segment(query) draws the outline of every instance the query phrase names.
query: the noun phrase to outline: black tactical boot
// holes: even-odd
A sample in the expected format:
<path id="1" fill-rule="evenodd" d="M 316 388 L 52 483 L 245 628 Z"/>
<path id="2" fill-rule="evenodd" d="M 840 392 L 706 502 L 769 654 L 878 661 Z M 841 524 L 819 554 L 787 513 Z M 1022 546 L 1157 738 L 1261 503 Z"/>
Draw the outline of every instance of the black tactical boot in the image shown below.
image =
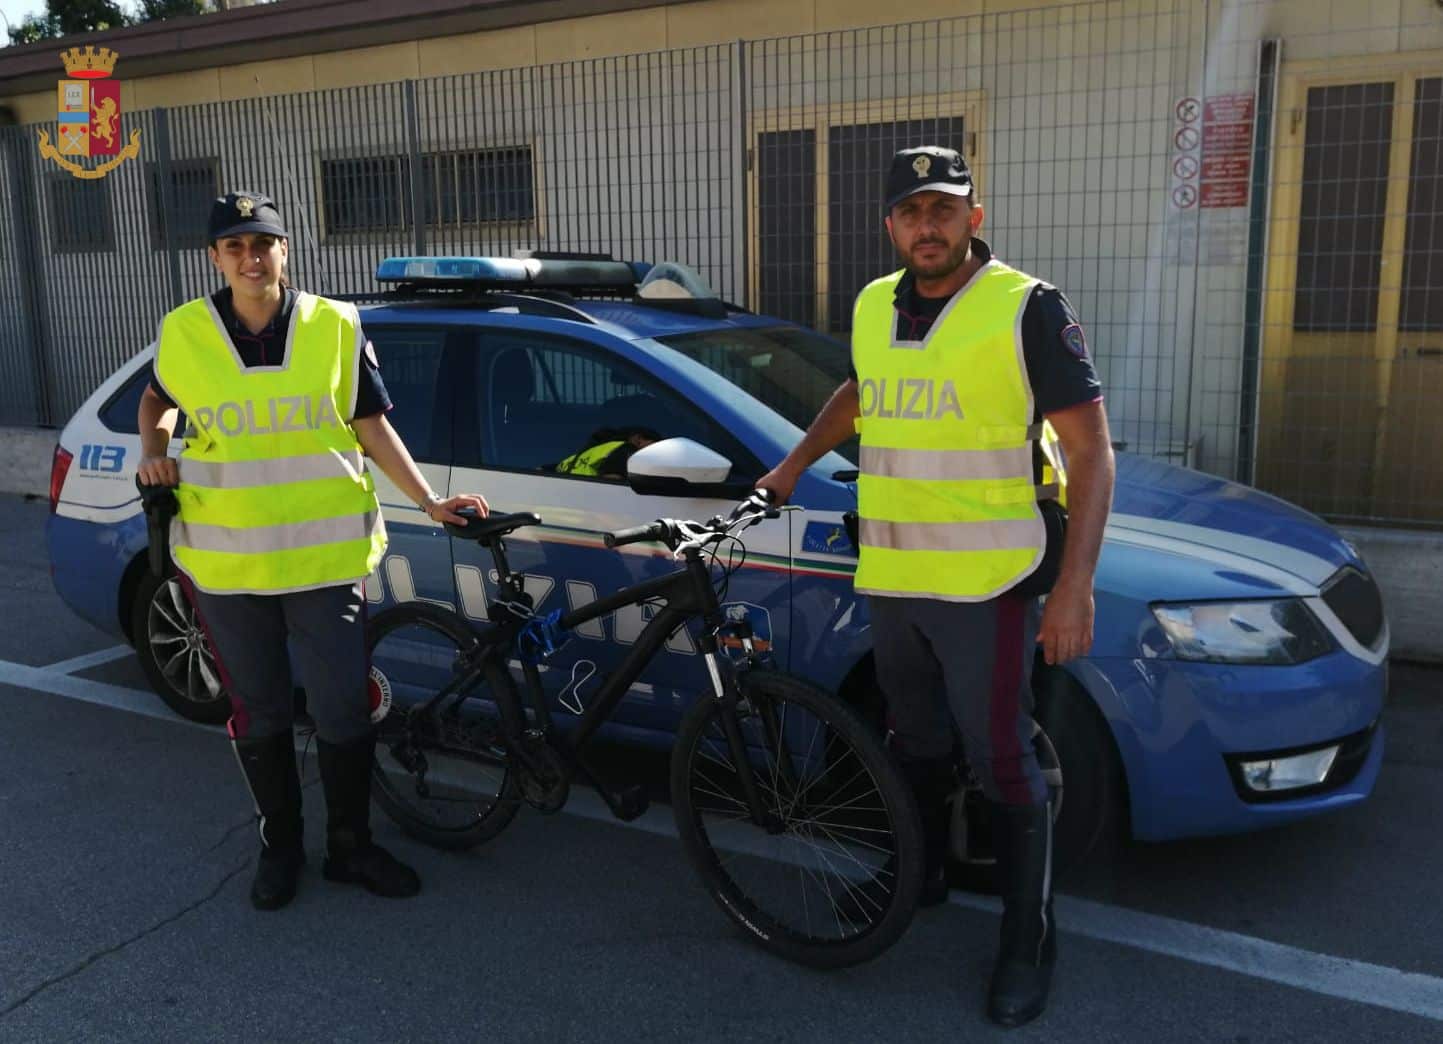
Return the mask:
<path id="1" fill-rule="evenodd" d="M 286 906 L 295 896 L 299 874 L 304 861 L 301 789 L 291 732 L 274 736 L 233 740 L 233 747 L 255 804 L 262 847 L 250 895 L 253 906 L 261 910 L 273 910 Z"/>
<path id="2" fill-rule="evenodd" d="M 999 952 L 993 974 L 989 998 L 989 1017 L 1001 1026 L 1016 1027 L 1028 1022 L 1044 1012 L 1056 957 L 1056 935 L 1051 890 L 1052 826 L 1050 805 L 1014 806 L 992 803 L 991 810 L 1004 910 L 1001 925 Z"/>
<path id="3" fill-rule="evenodd" d="M 915 794 L 919 810 L 924 846 L 924 875 L 918 905 L 922 907 L 936 906 L 946 901 L 949 893 L 946 866 L 951 815 L 946 802 L 956 782 L 952 759 L 914 759 L 899 756 L 899 766 Z M 879 916 L 896 885 L 896 859 L 894 854 L 888 858 L 870 880 L 850 888 L 833 902 L 839 913 L 855 924 L 865 924 Z"/>
<path id="4" fill-rule="evenodd" d="M 920 815 L 924 845 L 924 878 L 918 906 L 929 907 L 944 903 L 948 897 L 947 862 L 951 816 L 947 800 L 957 785 L 952 758 L 917 760 L 903 757 L 900 761 L 902 769 L 916 796 Z"/>
<path id="5" fill-rule="evenodd" d="M 418 875 L 372 841 L 369 825 L 371 775 L 376 740 L 373 735 L 339 746 L 317 738 L 318 759 L 328 812 L 327 850 L 322 870 L 326 881 L 360 884 L 375 895 L 391 898 L 412 897 L 421 890 Z"/>

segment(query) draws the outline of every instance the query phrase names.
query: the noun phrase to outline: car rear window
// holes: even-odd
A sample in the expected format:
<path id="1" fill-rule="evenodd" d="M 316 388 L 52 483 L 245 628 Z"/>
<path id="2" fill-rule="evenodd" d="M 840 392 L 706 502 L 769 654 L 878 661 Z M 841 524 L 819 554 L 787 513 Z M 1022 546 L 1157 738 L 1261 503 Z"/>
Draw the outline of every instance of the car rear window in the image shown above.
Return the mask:
<path id="1" fill-rule="evenodd" d="M 120 434 L 138 434 L 138 408 L 151 374 L 151 366 L 143 366 L 113 394 L 100 409 L 99 416 L 102 423 L 111 431 Z"/>

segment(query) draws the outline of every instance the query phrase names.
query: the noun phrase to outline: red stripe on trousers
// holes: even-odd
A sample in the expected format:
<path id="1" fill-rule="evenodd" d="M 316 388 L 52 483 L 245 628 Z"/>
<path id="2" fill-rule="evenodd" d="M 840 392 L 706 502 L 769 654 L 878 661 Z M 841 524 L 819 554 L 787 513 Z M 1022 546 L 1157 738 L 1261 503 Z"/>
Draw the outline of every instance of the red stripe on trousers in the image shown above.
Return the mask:
<path id="1" fill-rule="evenodd" d="M 1019 805 L 1032 804 L 1033 797 L 1025 779 L 1020 779 L 1017 770 L 1022 758 L 1021 742 L 1018 735 L 1023 659 L 1022 646 L 1024 614 L 1024 600 L 1004 594 L 996 600 L 997 614 L 995 628 L 992 688 L 989 709 L 989 725 L 993 779 L 1005 803 Z M 1009 779 L 1004 779 L 997 769 L 1003 765 L 1010 766 Z"/>
<path id="2" fill-rule="evenodd" d="M 232 708 L 232 715 L 227 722 L 227 732 L 231 739 L 243 738 L 248 734 L 250 722 L 248 710 L 240 698 L 237 689 L 232 683 L 229 673 L 222 660 L 218 647 L 200 610 L 191 581 L 185 574 L 177 570 L 175 575 L 207 639 L 216 667 Z"/>

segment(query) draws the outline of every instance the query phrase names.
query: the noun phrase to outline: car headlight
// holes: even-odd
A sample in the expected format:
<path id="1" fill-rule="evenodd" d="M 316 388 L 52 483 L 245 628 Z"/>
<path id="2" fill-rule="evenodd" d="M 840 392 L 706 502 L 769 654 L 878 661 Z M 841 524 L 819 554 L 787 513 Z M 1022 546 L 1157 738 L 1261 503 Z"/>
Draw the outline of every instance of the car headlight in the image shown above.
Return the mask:
<path id="1" fill-rule="evenodd" d="M 1202 662 L 1281 665 L 1302 663 L 1332 651 L 1333 642 L 1321 623 L 1301 599 L 1287 599 L 1185 604 L 1158 604 L 1151 607 L 1154 615 L 1170 642 L 1174 655 L 1179 659 Z"/>

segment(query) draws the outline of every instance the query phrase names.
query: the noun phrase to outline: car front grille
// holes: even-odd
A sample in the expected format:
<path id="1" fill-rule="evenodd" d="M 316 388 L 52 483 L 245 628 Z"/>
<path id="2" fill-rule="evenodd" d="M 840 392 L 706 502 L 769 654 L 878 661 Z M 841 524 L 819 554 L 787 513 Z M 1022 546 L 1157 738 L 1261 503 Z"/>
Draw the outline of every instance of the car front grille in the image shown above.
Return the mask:
<path id="1" fill-rule="evenodd" d="M 1322 598 L 1358 642 L 1367 648 L 1372 648 L 1383 630 L 1385 619 L 1381 595 L 1373 577 L 1352 566 L 1346 566 L 1333 575 L 1322 588 Z"/>

